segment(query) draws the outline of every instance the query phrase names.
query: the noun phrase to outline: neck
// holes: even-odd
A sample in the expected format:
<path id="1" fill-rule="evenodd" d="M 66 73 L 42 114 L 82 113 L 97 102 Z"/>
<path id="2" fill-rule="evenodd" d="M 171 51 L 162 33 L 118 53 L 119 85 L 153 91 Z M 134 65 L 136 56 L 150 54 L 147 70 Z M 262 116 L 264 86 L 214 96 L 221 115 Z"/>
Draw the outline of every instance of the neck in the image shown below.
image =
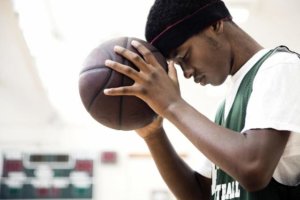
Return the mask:
<path id="1" fill-rule="evenodd" d="M 250 36 L 236 25 L 232 23 L 231 22 L 230 26 L 234 26 L 230 34 L 232 39 L 231 41 L 232 51 L 232 62 L 231 66 L 232 66 L 230 73 L 232 75 L 236 73 L 252 56 L 262 49 L 264 48 L 258 43 Z"/>

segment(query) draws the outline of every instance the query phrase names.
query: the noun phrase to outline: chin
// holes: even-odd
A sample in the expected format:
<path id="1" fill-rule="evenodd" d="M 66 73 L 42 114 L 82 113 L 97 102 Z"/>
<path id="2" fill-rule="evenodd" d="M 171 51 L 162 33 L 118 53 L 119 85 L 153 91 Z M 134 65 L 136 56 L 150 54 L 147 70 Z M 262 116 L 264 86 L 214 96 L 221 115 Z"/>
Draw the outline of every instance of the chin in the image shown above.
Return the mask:
<path id="1" fill-rule="evenodd" d="M 215 82 L 211 83 L 211 85 L 215 86 L 219 86 L 223 84 L 227 79 L 227 77 L 224 79 L 218 80 Z"/>
<path id="2" fill-rule="evenodd" d="M 222 84 L 212 83 L 207 84 L 213 86 L 218 86 Z"/>

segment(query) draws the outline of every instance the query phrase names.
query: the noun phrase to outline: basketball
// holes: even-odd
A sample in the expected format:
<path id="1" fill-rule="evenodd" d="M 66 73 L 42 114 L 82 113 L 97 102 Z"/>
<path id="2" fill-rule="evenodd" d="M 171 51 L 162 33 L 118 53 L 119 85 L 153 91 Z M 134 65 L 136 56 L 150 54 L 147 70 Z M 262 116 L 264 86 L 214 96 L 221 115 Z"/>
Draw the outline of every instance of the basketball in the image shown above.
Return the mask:
<path id="1" fill-rule="evenodd" d="M 129 66 L 137 69 L 132 63 L 123 57 L 115 53 L 113 49 L 116 44 L 132 51 L 138 53 L 136 49 L 131 46 L 131 41 L 136 40 L 140 42 L 144 45 L 151 51 L 163 68 L 167 71 L 167 62 L 163 55 L 150 44 L 138 38 L 124 37 L 119 37 L 104 42 L 90 52 L 84 62 L 82 71 L 80 72 L 79 81 L 79 91 L 82 103 L 90 115 L 98 122 L 107 127 L 118 130 L 134 130 L 143 127 L 153 121 L 157 114 L 142 100 L 134 96 L 108 96 L 103 93 L 104 89 L 131 85 L 135 82 L 126 76 L 105 66 L 105 60 L 109 59 Z"/>

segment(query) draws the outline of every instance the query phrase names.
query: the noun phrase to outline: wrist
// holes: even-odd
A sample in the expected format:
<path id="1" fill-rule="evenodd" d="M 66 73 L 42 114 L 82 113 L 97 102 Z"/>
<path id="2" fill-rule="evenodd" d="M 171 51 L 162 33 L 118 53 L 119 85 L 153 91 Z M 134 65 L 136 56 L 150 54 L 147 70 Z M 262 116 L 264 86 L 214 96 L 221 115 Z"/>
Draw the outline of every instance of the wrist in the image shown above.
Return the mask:
<path id="1" fill-rule="evenodd" d="M 184 109 L 183 109 L 187 104 L 185 100 L 181 98 L 182 99 L 180 99 L 175 102 L 174 102 L 168 106 L 164 113 L 164 118 L 169 119 L 169 120 L 173 118 L 178 116 Z"/>
<path id="2" fill-rule="evenodd" d="M 164 127 L 161 127 L 159 128 L 154 131 L 150 131 L 146 133 L 142 134 L 139 134 L 146 142 L 156 138 L 165 133 L 164 129 L 162 128 Z"/>
<path id="3" fill-rule="evenodd" d="M 142 128 L 135 130 L 138 135 L 144 139 L 146 139 L 153 136 L 154 135 L 156 135 L 162 132 L 164 132 L 163 125 L 163 118 L 159 116 L 158 117 L 154 119 L 151 123 Z"/>

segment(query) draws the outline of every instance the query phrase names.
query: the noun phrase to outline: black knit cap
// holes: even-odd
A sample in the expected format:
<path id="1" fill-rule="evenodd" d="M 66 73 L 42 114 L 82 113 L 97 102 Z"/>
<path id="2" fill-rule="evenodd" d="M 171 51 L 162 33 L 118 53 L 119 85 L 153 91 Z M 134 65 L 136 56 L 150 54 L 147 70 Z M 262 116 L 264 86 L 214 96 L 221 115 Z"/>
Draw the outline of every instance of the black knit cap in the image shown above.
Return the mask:
<path id="1" fill-rule="evenodd" d="M 231 16 L 223 1 L 219 0 L 156 0 L 150 10 L 147 21 L 145 33 L 146 40 L 154 46 L 167 58 L 170 52 L 170 51 L 176 48 L 186 41 L 190 37 L 198 33 L 205 28 L 222 19 L 231 19 Z"/>

